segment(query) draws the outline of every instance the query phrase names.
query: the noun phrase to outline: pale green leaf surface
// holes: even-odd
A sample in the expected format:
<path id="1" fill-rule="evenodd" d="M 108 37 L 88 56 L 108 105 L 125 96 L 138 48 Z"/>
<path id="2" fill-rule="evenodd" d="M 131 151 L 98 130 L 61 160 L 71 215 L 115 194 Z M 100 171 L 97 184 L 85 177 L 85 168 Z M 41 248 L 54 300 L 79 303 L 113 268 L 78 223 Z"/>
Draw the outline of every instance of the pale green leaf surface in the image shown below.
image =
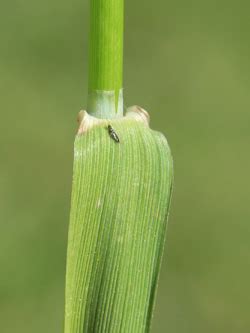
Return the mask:
<path id="1" fill-rule="evenodd" d="M 168 209 L 171 195 L 172 181 L 172 158 L 166 139 L 162 134 L 151 130 L 143 124 L 134 120 L 124 118 L 110 122 L 119 137 L 121 143 L 116 143 L 109 135 L 106 124 L 96 126 L 84 134 L 76 136 L 74 148 L 74 163 L 72 196 L 67 261 L 66 296 L 65 333 L 99 332 L 106 333 L 130 332 L 134 333 L 145 332 L 149 330 L 153 305 L 165 235 Z"/>

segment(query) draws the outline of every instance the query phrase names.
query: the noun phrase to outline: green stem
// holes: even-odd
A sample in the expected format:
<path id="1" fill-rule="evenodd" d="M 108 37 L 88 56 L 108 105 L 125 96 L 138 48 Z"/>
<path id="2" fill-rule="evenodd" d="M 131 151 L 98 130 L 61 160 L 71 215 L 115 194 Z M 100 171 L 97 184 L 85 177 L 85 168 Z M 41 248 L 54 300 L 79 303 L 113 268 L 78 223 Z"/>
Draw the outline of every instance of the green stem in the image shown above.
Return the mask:
<path id="1" fill-rule="evenodd" d="M 122 98 L 122 82 L 123 60 L 123 17 L 124 7 L 123 0 L 90 0 L 90 13 L 89 56 L 89 74 L 88 97 L 88 112 L 93 115 L 102 118 L 112 118 L 122 116 L 123 107 Z"/>

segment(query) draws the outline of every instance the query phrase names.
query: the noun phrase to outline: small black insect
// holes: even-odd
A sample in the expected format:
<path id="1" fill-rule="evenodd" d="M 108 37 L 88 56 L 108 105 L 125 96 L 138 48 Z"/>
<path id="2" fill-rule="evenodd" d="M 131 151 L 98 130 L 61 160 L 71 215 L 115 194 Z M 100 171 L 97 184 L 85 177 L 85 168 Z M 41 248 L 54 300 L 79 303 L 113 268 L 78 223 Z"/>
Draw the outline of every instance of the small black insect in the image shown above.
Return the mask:
<path id="1" fill-rule="evenodd" d="M 114 141 L 118 143 L 120 142 L 119 138 L 117 134 L 111 125 L 109 123 L 108 127 L 108 131 L 110 136 Z"/>

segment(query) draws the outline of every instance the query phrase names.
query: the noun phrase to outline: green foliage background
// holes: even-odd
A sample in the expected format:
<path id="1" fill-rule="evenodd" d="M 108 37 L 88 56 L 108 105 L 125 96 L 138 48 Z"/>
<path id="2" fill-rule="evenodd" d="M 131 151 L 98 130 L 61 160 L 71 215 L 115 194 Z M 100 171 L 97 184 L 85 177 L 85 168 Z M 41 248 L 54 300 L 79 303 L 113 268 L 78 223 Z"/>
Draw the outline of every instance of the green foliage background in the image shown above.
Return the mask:
<path id="1" fill-rule="evenodd" d="M 154 333 L 230 333 L 250 331 L 249 304 L 250 257 L 249 156 L 250 105 L 249 54 L 249 2 L 245 1 L 148 1 L 126 0 L 125 57 L 124 93 L 126 105 L 139 104 L 150 112 L 152 128 L 162 131 L 168 138 L 175 161 L 175 186 L 167 238 L 167 251 L 163 261 L 153 328 Z M 1 3 L 0 18 L 0 108 L 1 112 L 0 131 L 0 221 L 1 225 L 0 240 L 0 331 L 4 333 L 60 333 L 63 327 L 65 262 L 71 185 L 73 146 L 77 114 L 81 107 L 86 107 L 88 5 L 86 0 L 60 1 L 13 0 Z"/>

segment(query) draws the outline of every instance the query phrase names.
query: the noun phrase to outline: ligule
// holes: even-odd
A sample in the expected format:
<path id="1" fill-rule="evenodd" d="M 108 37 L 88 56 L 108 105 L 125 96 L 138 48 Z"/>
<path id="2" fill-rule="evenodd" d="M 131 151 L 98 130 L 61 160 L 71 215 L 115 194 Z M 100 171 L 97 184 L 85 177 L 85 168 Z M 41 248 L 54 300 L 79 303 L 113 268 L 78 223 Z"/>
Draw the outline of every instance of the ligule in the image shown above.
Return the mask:
<path id="1" fill-rule="evenodd" d="M 171 194 L 172 182 L 172 157 L 166 140 L 163 135 L 150 129 L 147 124 L 145 111 L 136 107 L 129 111 L 127 116 L 120 119 L 95 121 L 85 113 L 80 122 L 80 129 L 76 137 L 75 144 L 72 197 L 67 260 L 65 333 L 99 332 L 104 333 L 130 332 L 134 333 L 147 332 L 150 327 L 154 298 L 165 236 L 167 217 Z M 110 132 L 109 125 L 120 140 L 115 141 Z"/>

